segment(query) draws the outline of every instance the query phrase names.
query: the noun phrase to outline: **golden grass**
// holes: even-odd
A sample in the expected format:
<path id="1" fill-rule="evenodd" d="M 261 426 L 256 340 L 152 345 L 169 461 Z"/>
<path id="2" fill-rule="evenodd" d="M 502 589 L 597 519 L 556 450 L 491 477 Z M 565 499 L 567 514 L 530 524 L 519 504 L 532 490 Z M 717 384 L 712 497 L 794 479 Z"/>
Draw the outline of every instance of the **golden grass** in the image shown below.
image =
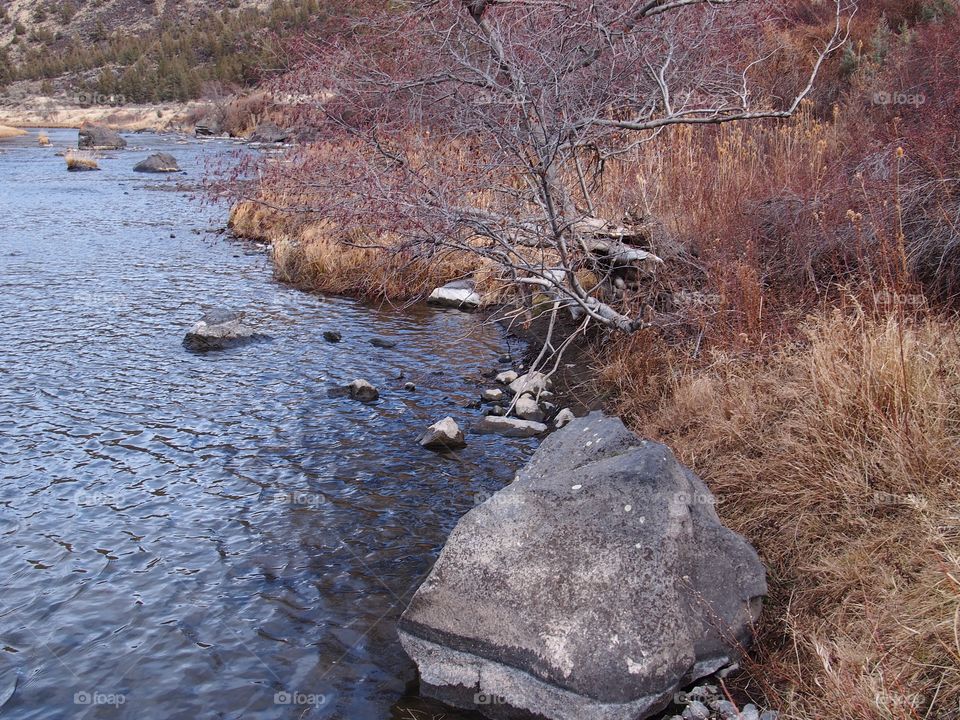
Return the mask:
<path id="1" fill-rule="evenodd" d="M 24 135 L 27 131 L 13 127 L 4 125 L 0 125 L 0 140 L 7 139 Z"/>
<path id="2" fill-rule="evenodd" d="M 722 519 L 754 542 L 769 570 L 770 589 L 753 678 L 784 720 L 909 720 L 957 718 L 960 713 L 960 329 L 955 319 L 911 320 L 893 313 L 872 318 L 858 308 L 849 312 L 825 311 L 807 322 L 805 340 L 781 349 L 767 359 L 719 354 L 698 368 L 678 355 L 654 358 L 642 338 L 629 339 L 608 354 L 604 377 L 617 390 L 619 409 L 641 433 L 664 440 L 703 477 L 718 496 Z"/>
<path id="3" fill-rule="evenodd" d="M 81 151 L 74 151 L 70 150 L 64 155 L 68 170 L 74 171 L 93 170 L 99 170 L 99 168 L 96 157 L 93 153 Z"/>
<path id="4" fill-rule="evenodd" d="M 472 275 L 489 303 L 495 301 L 500 287 L 490 265 L 471 255 L 449 251 L 441 251 L 428 255 L 411 248 L 399 248 L 390 238 L 378 237 L 371 239 L 358 230 L 346 231 L 319 220 L 304 219 L 277 211 L 261 203 L 249 201 L 239 203 L 232 208 L 229 225 L 238 236 L 272 243 L 275 272 L 280 279 L 315 291 L 393 301 L 405 301 L 423 297 L 436 287 L 452 280 Z"/>

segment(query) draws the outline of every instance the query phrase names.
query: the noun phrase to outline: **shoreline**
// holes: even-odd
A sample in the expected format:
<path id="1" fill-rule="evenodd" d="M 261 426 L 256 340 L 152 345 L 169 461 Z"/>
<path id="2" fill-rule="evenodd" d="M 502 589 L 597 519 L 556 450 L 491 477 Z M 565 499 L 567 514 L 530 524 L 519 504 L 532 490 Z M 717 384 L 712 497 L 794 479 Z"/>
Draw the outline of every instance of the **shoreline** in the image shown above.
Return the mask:
<path id="1" fill-rule="evenodd" d="M 145 105 L 80 105 L 56 102 L 48 99 L 10 104 L 0 104 L 0 124 L 23 129 L 78 129 L 85 123 L 106 125 L 123 132 L 147 131 L 162 132 L 176 131 L 191 132 L 195 125 L 195 119 L 201 116 L 213 106 L 209 102 L 193 101 L 185 103 L 169 103 Z"/>

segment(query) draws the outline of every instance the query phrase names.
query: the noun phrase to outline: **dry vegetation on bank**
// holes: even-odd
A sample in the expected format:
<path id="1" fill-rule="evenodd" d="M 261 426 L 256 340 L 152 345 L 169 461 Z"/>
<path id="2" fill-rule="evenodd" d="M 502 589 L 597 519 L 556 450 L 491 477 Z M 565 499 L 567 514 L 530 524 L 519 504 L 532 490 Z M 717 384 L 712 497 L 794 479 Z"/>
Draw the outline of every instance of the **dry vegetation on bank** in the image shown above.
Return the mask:
<path id="1" fill-rule="evenodd" d="M 597 366 L 617 409 L 641 433 L 664 440 L 707 481 L 718 497 L 721 517 L 755 544 L 769 569 L 771 592 L 747 686 L 787 720 L 955 720 L 960 717 L 960 331 L 954 310 L 960 285 L 960 140 L 959 21 L 952 2 L 863 2 L 848 53 L 828 69 L 816 100 L 790 121 L 668 132 L 624 162 L 609 162 L 593 197 L 599 216 L 621 219 L 628 211 L 654 222 L 653 250 L 668 260 L 664 271 L 634 299 L 654 312 L 653 328 L 597 347 Z M 389 241 L 327 225 L 308 214 L 287 214 L 250 201 L 235 208 L 232 222 L 237 233 L 274 241 L 278 275 L 318 290 L 390 299 L 416 298 L 438 284 L 479 269 L 481 288 L 496 286 L 478 259 L 459 255 L 424 260 L 388 251 Z M 261 195 L 278 208 L 310 203 L 270 186 Z M 322 162 L 330 147 L 307 149 L 311 162 Z"/>
<path id="2" fill-rule="evenodd" d="M 2 125 L 0 125 L 0 139 L 6 139 L 21 136 L 26 134 L 26 131 L 13 127 Z"/>

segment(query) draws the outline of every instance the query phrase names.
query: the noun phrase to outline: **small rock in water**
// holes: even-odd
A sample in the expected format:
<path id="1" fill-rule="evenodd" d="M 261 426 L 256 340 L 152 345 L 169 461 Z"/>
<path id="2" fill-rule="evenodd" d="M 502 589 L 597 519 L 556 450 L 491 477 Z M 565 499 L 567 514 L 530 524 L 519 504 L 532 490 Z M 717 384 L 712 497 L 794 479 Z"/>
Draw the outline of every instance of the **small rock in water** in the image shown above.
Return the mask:
<path id="1" fill-rule="evenodd" d="M 323 332 L 323 338 L 328 342 L 333 343 L 337 343 L 342 340 L 342 336 L 340 332 L 336 331 L 329 330 Z"/>
<path id="2" fill-rule="evenodd" d="M 408 391 L 415 391 L 416 389 L 416 385 L 412 382 L 406 382 L 404 385 L 404 389 Z"/>
<path id="3" fill-rule="evenodd" d="M 548 429 L 545 424 L 515 418 L 501 417 L 493 415 L 487 415 L 476 426 L 475 431 L 482 434 L 499 434 L 506 437 L 525 438 L 534 437 L 543 433 Z"/>
<path id="4" fill-rule="evenodd" d="M 496 382 L 504 385 L 508 385 L 517 380 L 518 376 L 517 372 L 510 370 L 512 371 L 506 371 L 496 375 Z"/>
<path id="5" fill-rule="evenodd" d="M 482 407 L 482 403 L 478 400 L 474 400 L 472 401 L 468 401 L 464 402 L 462 406 L 466 409 L 479 409 Z"/>
<path id="6" fill-rule="evenodd" d="M 379 391 L 370 383 L 363 379 L 357 379 L 346 385 L 351 398 L 364 402 L 372 402 L 379 399 Z"/>
<path id="7" fill-rule="evenodd" d="M 498 405 L 490 407 L 487 411 L 485 415 L 492 416 L 501 417 L 506 416 L 507 411 L 504 407 Z"/>
<path id="8" fill-rule="evenodd" d="M 543 412 L 535 399 L 526 394 L 518 399 L 514 407 L 515 414 L 522 419 L 539 423 L 543 420 Z"/>
<path id="9" fill-rule="evenodd" d="M 464 434 L 452 417 L 448 417 L 430 426 L 419 438 L 420 445 L 430 450 L 445 450 L 462 448 L 466 445 Z"/>
<path id="10" fill-rule="evenodd" d="M 499 361 L 500 363 L 505 364 L 512 362 L 513 357 L 509 354 L 504 354 L 500 356 Z"/>
<path id="11" fill-rule="evenodd" d="M 397 342 L 392 340 L 376 337 L 369 340 L 370 344 L 376 347 L 384 349 L 391 349 L 397 347 Z"/>
<path id="12" fill-rule="evenodd" d="M 243 323 L 241 313 L 222 310 L 215 310 L 206 313 L 187 333 L 182 344 L 189 351 L 198 353 L 214 350 L 224 350 L 251 342 L 269 339 L 269 336 L 259 333 L 253 328 Z"/>
<path id="13" fill-rule="evenodd" d="M 482 392 L 481 397 L 484 402 L 498 402 L 503 399 L 504 395 L 503 390 L 496 388 L 492 389 L 487 389 Z"/>

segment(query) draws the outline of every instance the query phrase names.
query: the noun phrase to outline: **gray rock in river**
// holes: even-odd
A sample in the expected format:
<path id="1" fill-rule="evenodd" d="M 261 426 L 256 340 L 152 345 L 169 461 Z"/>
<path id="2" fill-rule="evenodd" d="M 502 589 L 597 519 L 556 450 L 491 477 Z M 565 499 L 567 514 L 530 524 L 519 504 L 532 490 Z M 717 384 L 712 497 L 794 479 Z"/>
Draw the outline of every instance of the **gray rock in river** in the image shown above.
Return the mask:
<path id="1" fill-rule="evenodd" d="M 340 332 L 332 330 L 328 330 L 323 332 L 323 338 L 328 342 L 333 343 L 337 343 L 342 340 L 342 336 Z"/>
<path id="2" fill-rule="evenodd" d="M 250 343 L 269 339 L 269 336 L 258 332 L 243 322 L 243 313 L 221 310 L 215 310 L 206 313 L 188 332 L 183 341 L 183 347 L 192 352 L 202 352 L 227 349 Z"/>
<path id="3" fill-rule="evenodd" d="M 376 337 L 369 339 L 370 344 L 377 348 L 386 349 L 392 349 L 396 347 L 398 343 L 393 340 Z"/>
<path id="4" fill-rule="evenodd" d="M 712 496 L 702 481 L 679 464 L 666 446 L 636 437 L 618 420 L 593 412 L 547 438 L 514 482 L 460 519 L 431 573 L 399 620 L 398 630 L 403 647 L 420 668 L 421 693 L 461 708 L 478 710 L 490 717 L 511 718 L 528 713 L 554 720 L 640 720 L 666 707 L 679 689 L 727 664 L 749 640 L 766 590 L 765 571 L 747 540 L 724 527 L 715 513 Z"/>
<path id="5" fill-rule="evenodd" d="M 180 172 L 180 168 L 176 160 L 172 155 L 165 153 L 155 153 L 134 166 L 134 171 L 146 173 L 167 173 Z"/>
<path id="6" fill-rule="evenodd" d="M 78 149 L 121 149 L 127 147 L 127 142 L 120 136 L 118 132 L 104 126 L 84 124 L 80 129 L 78 136 Z"/>
<path id="7" fill-rule="evenodd" d="M 452 417 L 447 417 L 442 420 L 428 427 L 426 431 L 421 435 L 418 441 L 421 446 L 433 450 L 446 450 L 457 449 L 467 446 L 463 432 Z"/>
<path id="8" fill-rule="evenodd" d="M 482 434 L 498 434 L 506 437 L 523 438 L 534 437 L 547 431 L 547 426 L 541 423 L 515 418 L 498 416 L 491 414 L 484 417 L 474 428 L 475 432 Z"/>
<path id="9" fill-rule="evenodd" d="M 363 402 L 373 402 L 379 399 L 379 391 L 371 383 L 364 379 L 356 379 L 347 385 L 346 388 L 351 398 Z"/>

